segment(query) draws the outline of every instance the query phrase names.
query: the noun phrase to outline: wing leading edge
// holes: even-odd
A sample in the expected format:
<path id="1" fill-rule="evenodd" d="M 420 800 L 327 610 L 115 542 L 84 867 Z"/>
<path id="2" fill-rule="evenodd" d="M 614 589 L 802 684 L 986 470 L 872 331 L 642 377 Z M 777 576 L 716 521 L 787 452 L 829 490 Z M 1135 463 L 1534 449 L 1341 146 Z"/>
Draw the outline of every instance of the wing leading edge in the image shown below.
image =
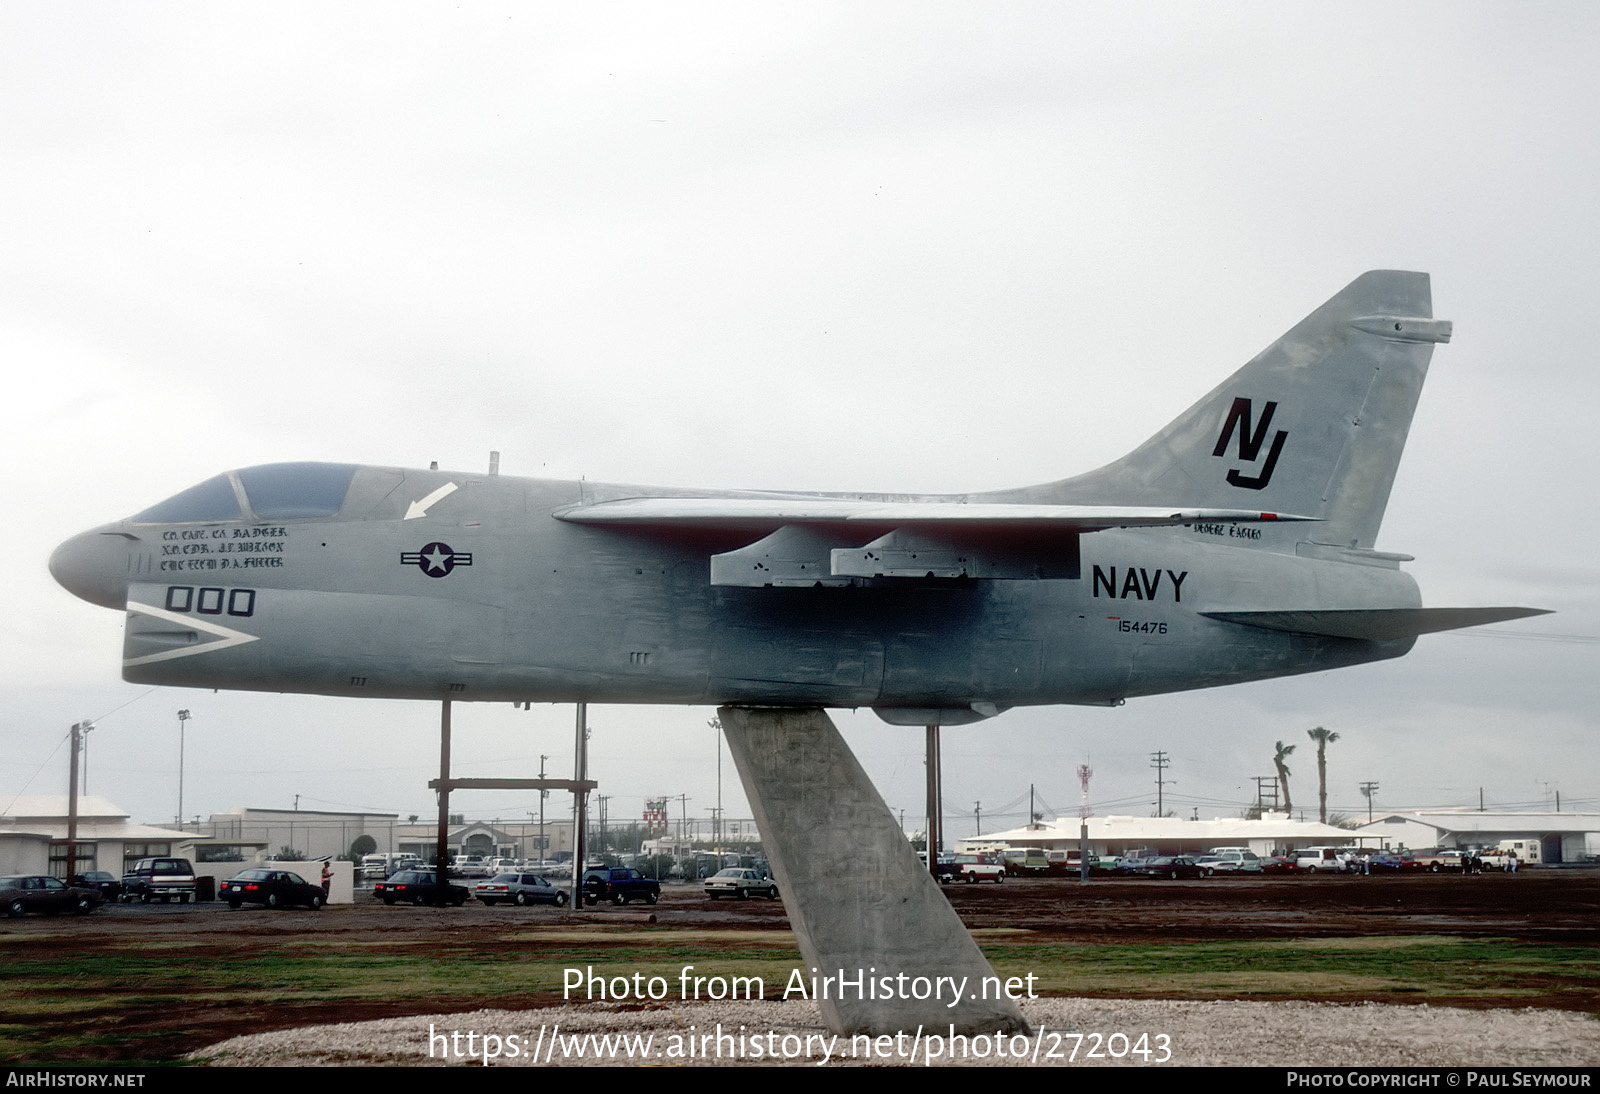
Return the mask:
<path id="1" fill-rule="evenodd" d="M 1210 522 L 1308 521 L 1316 518 L 1241 509 L 1199 508 L 1183 510 L 1154 506 L 1102 506 L 943 501 L 891 501 L 822 497 L 778 498 L 649 497 L 612 500 L 557 510 L 554 515 L 564 521 L 589 524 L 732 527 L 755 523 L 842 523 L 945 524 L 964 527 L 976 524 L 1052 524 L 1065 530 L 1092 531 L 1115 527 L 1148 527 Z"/>

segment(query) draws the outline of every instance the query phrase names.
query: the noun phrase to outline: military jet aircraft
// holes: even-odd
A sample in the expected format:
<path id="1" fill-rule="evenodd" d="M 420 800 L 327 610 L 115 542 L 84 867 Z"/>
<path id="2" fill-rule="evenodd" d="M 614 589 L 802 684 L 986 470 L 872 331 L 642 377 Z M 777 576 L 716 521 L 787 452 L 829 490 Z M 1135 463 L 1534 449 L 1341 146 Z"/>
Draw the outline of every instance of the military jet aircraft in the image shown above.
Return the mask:
<path id="1" fill-rule="evenodd" d="M 125 519 L 68 539 L 50 559 L 56 580 L 84 600 L 127 612 L 123 672 L 129 682 L 344 695 L 470 700 L 871 707 L 892 724 L 963 724 L 1024 704 L 1118 704 L 1127 698 L 1315 671 L 1402 656 L 1421 633 L 1539 614 L 1528 608 L 1423 608 L 1403 556 L 1374 545 L 1434 345 L 1450 340 L 1451 324 L 1433 318 L 1426 273 L 1366 272 L 1132 453 L 1093 472 L 1041 485 L 983 493 L 933 496 L 696 491 L 334 463 L 282 463 L 226 472 Z"/>

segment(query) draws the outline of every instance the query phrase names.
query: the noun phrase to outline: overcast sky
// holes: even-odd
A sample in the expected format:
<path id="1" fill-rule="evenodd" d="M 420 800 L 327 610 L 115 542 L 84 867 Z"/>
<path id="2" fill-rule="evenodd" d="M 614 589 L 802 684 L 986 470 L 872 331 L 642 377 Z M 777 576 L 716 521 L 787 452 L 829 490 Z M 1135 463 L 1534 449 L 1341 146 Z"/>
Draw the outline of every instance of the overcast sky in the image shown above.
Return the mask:
<path id="1" fill-rule="evenodd" d="M 1184 815 L 1237 815 L 1272 768 L 1273 741 L 1292 742 L 1296 803 L 1315 803 L 1314 725 L 1340 733 L 1329 753 L 1330 808 L 1364 810 L 1358 783 L 1377 780 L 1379 808 L 1458 804 L 1600 806 L 1596 452 L 1597 373 L 1591 348 L 1600 221 L 1600 12 L 1588 4 L 630 4 L 46 4 L 0 1 L 0 359 L 5 362 L 6 570 L 0 643 L 0 810 L 17 794 L 65 792 L 67 726 L 93 717 L 88 789 L 155 823 L 177 809 L 177 709 L 188 708 L 185 807 L 192 816 L 243 805 L 431 814 L 438 723 L 435 704 L 146 689 L 119 681 L 122 616 L 74 599 L 45 570 L 55 544 L 233 466 L 307 459 L 481 470 L 499 449 L 504 474 L 701 486 L 948 492 L 1043 482 L 1097 466 L 1132 448 L 1364 269 L 1425 269 L 1455 341 L 1437 350 L 1378 547 L 1409 553 L 1427 605 L 1527 604 L 1559 615 L 1423 640 L 1408 658 L 1353 670 L 1090 709 L 1027 709 L 944 734 L 949 833 L 1023 822 L 1030 780 L 1049 809 L 1076 811 L 1078 763 L 1090 762 L 1097 813 L 1150 813 L 1156 749 L 1169 753 L 1167 803 Z M 702 818 L 717 800 L 712 709 L 593 707 L 593 766 L 614 817 L 636 817 L 647 795 L 685 796 Z M 571 707 L 458 706 L 457 774 L 525 775 L 571 763 Z M 892 806 L 921 828 L 922 734 L 860 713 L 838 719 Z M 469 817 L 523 818 L 538 804 L 526 794 L 458 798 Z M 730 815 L 746 809 L 728 764 L 723 793 Z"/>

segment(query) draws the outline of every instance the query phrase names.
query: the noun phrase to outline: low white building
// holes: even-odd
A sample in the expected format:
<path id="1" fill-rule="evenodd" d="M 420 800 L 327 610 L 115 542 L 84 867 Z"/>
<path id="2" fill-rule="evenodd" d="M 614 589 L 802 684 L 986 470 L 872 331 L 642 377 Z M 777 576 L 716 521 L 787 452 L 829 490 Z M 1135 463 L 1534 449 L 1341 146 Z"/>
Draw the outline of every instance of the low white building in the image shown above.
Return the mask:
<path id="1" fill-rule="evenodd" d="M 1315 846 L 1376 846 L 1358 838 L 1359 833 L 1315 822 L 1296 821 L 1284 813 L 1268 813 L 1259 819 L 1225 818 L 1194 820 L 1109 815 L 1088 818 L 1088 836 L 1091 853 L 1104 858 L 1133 854 L 1201 854 L 1213 847 L 1247 847 L 1257 855 L 1269 855 L 1276 851 Z M 958 850 L 1036 847 L 1048 850 L 1076 850 L 1080 844 L 1080 820 L 1070 818 L 956 840 Z"/>
<path id="2" fill-rule="evenodd" d="M 1548 865 L 1594 861 L 1600 854 L 1600 814 L 1568 812 L 1530 812 L 1506 813 L 1459 809 L 1424 809 L 1386 813 L 1357 829 L 1377 846 L 1392 849 L 1415 849 L 1435 847 L 1489 849 L 1514 841 L 1536 844 L 1538 856 L 1523 855 L 1524 860 Z"/>
<path id="3" fill-rule="evenodd" d="M 141 857 L 173 855 L 192 858 L 194 837 L 176 830 L 133 823 L 126 812 L 103 797 L 83 795 L 78 798 L 77 863 L 68 863 L 68 799 L 66 795 L 20 795 L 0 817 L 0 874 L 44 874 L 63 878 L 97 869 L 120 877 L 133 862 Z"/>

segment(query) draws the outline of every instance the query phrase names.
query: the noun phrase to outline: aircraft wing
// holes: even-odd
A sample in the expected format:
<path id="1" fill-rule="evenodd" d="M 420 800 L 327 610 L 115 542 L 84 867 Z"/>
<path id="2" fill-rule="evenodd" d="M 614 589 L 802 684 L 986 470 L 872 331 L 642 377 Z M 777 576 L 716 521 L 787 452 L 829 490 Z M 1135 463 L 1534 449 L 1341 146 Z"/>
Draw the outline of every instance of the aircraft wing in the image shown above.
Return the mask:
<path id="1" fill-rule="evenodd" d="M 631 530 L 710 530 L 767 534 L 743 547 L 711 556 L 711 584 L 753 587 L 807 587 L 851 584 L 853 578 L 895 578 L 1076 579 L 1081 575 L 1079 535 L 1106 529 L 1194 524 L 1307 520 L 1313 518 L 1240 509 L 1021 504 L 940 500 L 910 501 L 832 497 L 687 497 L 625 498 L 563 508 L 552 514 L 563 521 Z"/>
<path id="2" fill-rule="evenodd" d="M 1316 518 L 1239 509 L 1197 508 L 1182 510 L 1160 507 L 901 501 L 822 497 L 776 498 L 652 497 L 622 499 L 568 507 L 553 514 L 560 520 L 589 524 L 733 527 L 756 523 L 783 524 L 857 522 L 971 527 L 979 524 L 1053 526 L 1063 531 L 1093 531 L 1115 527 L 1145 527 L 1207 523 L 1302 521 Z"/>

